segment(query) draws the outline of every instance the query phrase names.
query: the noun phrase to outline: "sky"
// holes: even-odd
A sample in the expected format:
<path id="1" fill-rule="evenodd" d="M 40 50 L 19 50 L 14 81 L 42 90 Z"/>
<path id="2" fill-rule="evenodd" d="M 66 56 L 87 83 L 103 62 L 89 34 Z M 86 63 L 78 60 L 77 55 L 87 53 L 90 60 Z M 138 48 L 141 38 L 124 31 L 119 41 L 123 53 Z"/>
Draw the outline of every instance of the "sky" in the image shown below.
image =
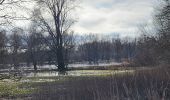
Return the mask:
<path id="1" fill-rule="evenodd" d="M 81 6 L 76 9 L 76 14 L 74 15 L 79 17 L 77 17 L 77 21 L 76 23 L 72 28 L 75 32 L 81 34 L 89 33 L 108 34 L 117 33 L 121 35 L 122 36 L 136 36 L 138 35 L 137 31 L 139 26 L 144 25 L 151 26 L 152 24 L 153 14 L 154 6 L 156 2 L 156 0 L 81 0 L 79 4 Z"/>
<path id="2" fill-rule="evenodd" d="M 143 26 L 152 27 L 152 25 L 153 13 L 155 5 L 158 1 L 159 0 L 78 0 L 81 1 L 77 4 L 79 5 L 75 10 L 73 15 L 76 20 L 76 23 L 72 26 L 72 30 L 77 34 L 87 34 L 91 33 L 96 34 L 109 34 L 107 35 L 113 34 L 117 34 L 121 36 L 139 36 L 139 35 L 138 31 L 140 26 Z M 23 24 L 23 20 L 16 22 L 16 25 L 26 27 L 24 22 Z M 24 14 L 22 11 L 19 13 Z"/>

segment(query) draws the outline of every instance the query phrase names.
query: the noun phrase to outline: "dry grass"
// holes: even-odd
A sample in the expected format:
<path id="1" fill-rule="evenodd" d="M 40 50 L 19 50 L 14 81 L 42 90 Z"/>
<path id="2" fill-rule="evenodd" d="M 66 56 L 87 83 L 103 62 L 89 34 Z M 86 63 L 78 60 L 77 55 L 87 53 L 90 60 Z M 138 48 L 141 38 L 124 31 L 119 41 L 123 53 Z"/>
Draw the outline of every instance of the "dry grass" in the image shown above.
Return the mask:
<path id="1" fill-rule="evenodd" d="M 33 100 L 169 100 L 170 98 L 170 69 L 168 68 L 156 68 L 154 69 L 146 70 L 142 70 L 138 71 L 133 74 L 113 75 L 114 76 L 93 77 L 71 77 L 66 80 L 67 81 L 59 82 L 38 83 L 31 86 L 33 87 L 38 87 L 39 91 L 36 92 L 31 95 Z"/>

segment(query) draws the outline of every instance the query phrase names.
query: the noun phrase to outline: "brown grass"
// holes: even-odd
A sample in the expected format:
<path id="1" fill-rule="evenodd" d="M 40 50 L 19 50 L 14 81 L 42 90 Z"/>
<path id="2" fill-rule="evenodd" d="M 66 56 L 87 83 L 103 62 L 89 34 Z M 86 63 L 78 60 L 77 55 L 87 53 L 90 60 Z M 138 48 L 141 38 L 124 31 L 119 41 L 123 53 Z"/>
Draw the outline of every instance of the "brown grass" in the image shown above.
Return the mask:
<path id="1" fill-rule="evenodd" d="M 95 77 L 71 77 L 66 80 L 66 81 L 62 82 L 58 82 L 38 83 L 31 86 L 33 87 L 38 87 L 39 89 L 40 90 L 35 93 L 31 94 L 32 99 L 35 100 L 169 100 L 170 98 L 170 68 L 156 68 L 154 69 L 140 70 L 136 72 L 133 74 L 115 75 L 111 76 Z"/>

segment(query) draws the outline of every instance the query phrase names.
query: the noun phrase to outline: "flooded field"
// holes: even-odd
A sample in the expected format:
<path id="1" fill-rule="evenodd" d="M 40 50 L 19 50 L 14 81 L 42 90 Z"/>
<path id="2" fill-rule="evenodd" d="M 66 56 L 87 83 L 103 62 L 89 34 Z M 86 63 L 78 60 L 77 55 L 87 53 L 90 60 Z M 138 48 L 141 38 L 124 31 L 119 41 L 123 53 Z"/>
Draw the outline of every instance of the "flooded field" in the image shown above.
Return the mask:
<path id="1" fill-rule="evenodd" d="M 75 69 L 73 70 L 68 71 L 64 72 L 60 72 L 56 71 L 56 66 L 52 65 L 50 65 L 38 66 L 38 70 L 39 71 L 35 72 L 32 67 L 26 67 L 22 66 L 20 69 L 19 74 L 17 71 L 15 71 L 8 69 L 4 69 L 0 70 L 2 75 L 5 74 L 9 78 L 15 74 L 18 73 L 19 75 L 20 76 L 16 76 L 20 78 L 20 82 L 51 82 L 66 79 L 70 77 L 92 77 L 90 76 L 98 77 L 112 75 L 120 75 L 128 73 L 132 73 L 137 69 L 123 69 L 115 67 L 116 69 L 109 69 L 105 70 L 99 69 L 103 67 L 101 66 L 105 66 L 109 67 L 109 65 L 119 65 L 119 63 L 118 63 L 112 62 L 114 63 L 107 63 L 109 64 L 102 63 L 98 65 L 78 64 L 75 67 L 75 64 L 73 64 Z M 94 70 L 93 67 L 94 66 L 98 66 L 95 68 L 100 68 Z M 88 68 L 89 66 L 89 69 L 81 69 L 84 68 Z M 9 81 L 8 79 L 4 81 Z M 71 67 L 70 65 L 69 67 Z M 79 69 L 76 69 L 77 68 Z"/>
<path id="2" fill-rule="evenodd" d="M 63 73 L 56 71 L 40 72 L 35 73 L 35 72 L 28 73 L 24 74 L 24 76 L 22 80 L 21 78 L 21 82 L 48 82 L 57 81 L 61 79 L 63 79 L 69 77 L 78 77 L 99 76 L 99 77 L 102 76 L 113 75 L 117 75 L 121 74 L 120 75 L 128 73 L 132 73 L 136 70 L 75 70 L 73 71 L 68 71 Z"/>
<path id="3" fill-rule="evenodd" d="M 19 74 L 19 78 L 21 75 L 21 82 L 45 82 L 58 81 L 58 79 L 60 79 L 70 77 L 82 77 L 99 76 L 104 76 L 118 74 L 123 75 L 121 74 L 128 73 L 132 73 L 136 70 L 134 69 L 120 69 L 116 67 L 115 66 L 116 70 L 115 71 L 114 66 L 113 69 L 109 69 L 109 66 L 113 66 L 121 65 L 121 63 L 112 62 L 108 63 L 100 63 L 96 65 L 97 64 L 89 64 L 85 63 L 81 64 L 71 64 L 67 67 L 70 68 L 72 67 L 74 70 L 63 72 L 62 73 L 55 70 L 58 68 L 54 65 L 46 65 L 38 66 L 38 71 L 36 72 L 34 71 L 33 66 L 27 67 L 23 64 L 24 65 L 19 68 L 19 73 L 13 69 L 4 69 L 0 70 L 0 72 L 3 76 L 4 73 L 8 78 L 16 74 L 16 73 Z M 108 68 L 107 70 L 103 70 L 102 68 L 106 68 L 107 66 Z M 99 69 L 93 69 L 94 66 Z"/>
<path id="4" fill-rule="evenodd" d="M 61 72 L 56 71 L 42 72 L 36 72 L 38 73 L 33 72 L 25 74 L 26 77 L 47 77 L 62 76 L 90 76 L 103 75 L 107 75 L 118 74 L 127 73 L 131 73 L 135 71 L 133 70 L 75 70 L 73 71 L 69 71 L 61 73 Z"/>

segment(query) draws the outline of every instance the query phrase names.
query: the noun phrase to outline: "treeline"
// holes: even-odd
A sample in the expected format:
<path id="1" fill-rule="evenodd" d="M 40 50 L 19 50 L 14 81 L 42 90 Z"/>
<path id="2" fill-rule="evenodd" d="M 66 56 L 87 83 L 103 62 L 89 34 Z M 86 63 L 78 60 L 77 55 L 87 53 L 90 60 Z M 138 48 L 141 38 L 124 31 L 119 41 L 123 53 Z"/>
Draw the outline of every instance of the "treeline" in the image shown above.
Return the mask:
<path id="1" fill-rule="evenodd" d="M 117 36 L 111 36 L 114 38 L 107 38 L 107 37 L 94 34 L 85 35 L 79 36 L 81 35 L 76 35 L 71 31 L 64 31 L 62 34 L 60 45 L 58 45 L 58 40 L 57 35 L 52 34 L 54 30 L 51 30 L 48 32 L 40 29 L 37 23 L 30 25 L 29 32 L 23 29 L 17 28 L 13 28 L 12 31 L 0 30 L 0 63 L 1 67 L 12 66 L 16 69 L 23 64 L 28 66 L 33 65 L 35 70 L 37 70 L 37 65 L 50 64 L 55 64 L 57 67 L 57 58 L 61 57 L 66 65 L 70 63 L 81 62 L 95 63 L 96 64 L 103 61 L 108 62 L 114 60 L 118 62 L 125 61 L 132 63 L 136 65 L 141 65 L 143 66 L 159 64 L 168 64 L 170 61 L 170 19 L 169 21 L 170 15 L 170 4 L 169 0 L 162 2 L 161 6 L 158 7 L 154 18 L 155 26 L 156 27 L 152 28 L 154 35 L 144 28 L 140 31 L 144 34 L 139 37 L 135 39 L 121 38 Z M 60 54 L 58 49 L 62 49 L 63 55 L 61 56 Z"/>
<path id="2" fill-rule="evenodd" d="M 120 62 L 124 59 L 131 61 L 134 58 L 136 50 L 136 40 L 128 38 L 124 39 L 118 38 L 120 37 L 108 39 L 104 38 L 99 38 L 98 39 L 99 35 L 92 34 L 86 35 L 79 36 L 81 35 L 74 35 L 72 31 L 72 33 L 64 35 L 63 39 L 64 51 L 64 60 L 66 64 L 78 62 L 87 62 L 91 64 L 96 64 L 100 62 L 109 62 L 115 60 L 115 61 Z M 0 32 L 0 55 L 0 64 L 4 66 L 5 65 L 10 65 L 14 67 L 16 69 L 23 64 L 28 66 L 33 65 L 35 70 L 37 70 L 37 65 L 50 64 L 56 64 L 56 55 L 52 51 L 56 49 L 54 48 L 50 48 L 53 46 L 49 46 L 49 42 L 51 42 L 50 45 L 53 45 L 51 41 L 54 41 L 48 36 L 41 32 L 37 32 L 37 31 L 31 28 L 30 27 L 31 30 L 27 33 L 23 30 L 19 28 L 16 28 L 12 29 L 11 33 L 6 33 L 8 32 L 4 30 Z M 100 36 L 103 37 L 105 36 Z"/>
<path id="3" fill-rule="evenodd" d="M 97 63 L 103 61 L 107 62 L 112 61 L 120 62 L 124 59 L 123 58 L 130 61 L 131 60 L 133 59 L 135 55 L 136 45 L 136 41 L 129 38 L 129 39 L 124 40 L 118 37 L 116 38 L 107 39 L 105 38 L 98 39 L 96 35 L 91 35 L 87 36 L 85 36 L 90 38 L 85 42 L 79 45 L 77 49 L 72 53 L 70 54 L 74 54 L 75 58 L 79 61 L 81 62 L 84 61 L 88 61 L 90 63 Z M 73 58 L 72 56 L 71 58 Z"/>

